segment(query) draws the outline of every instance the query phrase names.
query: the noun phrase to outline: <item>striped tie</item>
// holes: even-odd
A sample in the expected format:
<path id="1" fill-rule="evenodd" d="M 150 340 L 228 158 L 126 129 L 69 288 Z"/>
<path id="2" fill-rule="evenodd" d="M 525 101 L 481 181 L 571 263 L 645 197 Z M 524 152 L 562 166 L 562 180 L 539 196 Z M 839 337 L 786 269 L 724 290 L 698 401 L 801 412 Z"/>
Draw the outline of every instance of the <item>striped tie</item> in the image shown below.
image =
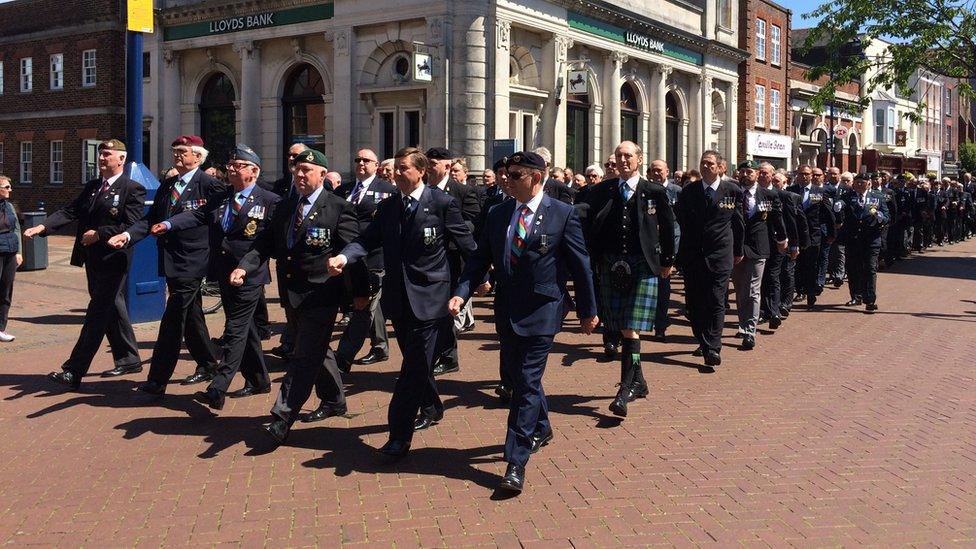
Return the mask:
<path id="1" fill-rule="evenodd" d="M 225 233 L 230 231 L 235 221 L 237 216 L 242 208 L 242 202 L 241 204 L 242 195 L 238 192 L 232 201 L 230 210 L 225 220 L 224 226 L 223 228 Z"/>
<path id="2" fill-rule="evenodd" d="M 525 247 L 525 241 L 528 230 L 528 226 L 527 217 L 530 211 L 527 205 L 523 205 L 519 211 L 520 215 L 513 235 L 510 253 L 510 263 L 513 269 L 517 266 L 520 257 Z"/>
<path id="3" fill-rule="evenodd" d="M 174 184 L 172 188 L 171 187 L 170 202 L 171 206 L 175 205 L 179 199 L 181 195 L 181 191 L 180 187 L 182 182 L 178 180 L 178 182 Z"/>

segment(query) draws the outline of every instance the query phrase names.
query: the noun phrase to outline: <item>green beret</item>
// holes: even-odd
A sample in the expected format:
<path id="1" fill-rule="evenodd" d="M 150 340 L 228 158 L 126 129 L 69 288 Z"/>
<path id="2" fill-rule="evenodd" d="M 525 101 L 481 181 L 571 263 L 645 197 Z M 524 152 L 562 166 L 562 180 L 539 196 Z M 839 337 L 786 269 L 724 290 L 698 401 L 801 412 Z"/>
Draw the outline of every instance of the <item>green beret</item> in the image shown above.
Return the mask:
<path id="1" fill-rule="evenodd" d="M 100 151 L 105 150 L 120 151 L 125 152 L 126 150 L 125 144 L 119 140 L 115 139 L 110 139 L 101 142 L 96 149 Z"/>
<path id="2" fill-rule="evenodd" d="M 297 155 L 292 161 L 293 166 L 299 163 L 308 163 L 320 166 L 328 169 L 326 156 L 322 152 L 309 148 Z"/>
<path id="3" fill-rule="evenodd" d="M 751 169 L 755 170 L 759 169 L 760 165 L 758 161 L 754 160 L 745 160 L 738 165 L 738 169 Z"/>

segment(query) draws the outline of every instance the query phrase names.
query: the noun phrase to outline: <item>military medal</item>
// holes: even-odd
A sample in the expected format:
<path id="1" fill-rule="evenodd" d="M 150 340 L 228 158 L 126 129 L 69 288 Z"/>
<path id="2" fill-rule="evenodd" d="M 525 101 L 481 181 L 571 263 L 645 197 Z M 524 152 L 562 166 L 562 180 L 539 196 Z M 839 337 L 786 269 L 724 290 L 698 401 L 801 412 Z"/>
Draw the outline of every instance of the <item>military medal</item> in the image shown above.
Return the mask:
<path id="1" fill-rule="evenodd" d="M 540 254 L 544 255 L 548 253 L 549 249 L 549 239 L 547 234 L 541 234 L 540 237 L 540 241 L 539 250 Z"/>
<path id="2" fill-rule="evenodd" d="M 265 218 L 265 206 L 254 206 L 248 211 L 247 216 L 250 218 L 257 220 L 261 220 Z"/>
<path id="3" fill-rule="evenodd" d="M 429 245 L 433 244 L 436 238 L 436 228 L 432 227 L 424 228 L 423 232 L 424 236 L 424 244 L 429 246 Z"/>
<path id="4" fill-rule="evenodd" d="M 112 207 L 109 212 L 111 214 L 109 215 L 116 216 L 118 213 L 118 208 Z"/>
<path id="5" fill-rule="evenodd" d="M 656 201 L 653 199 L 647 199 L 646 208 L 647 210 L 647 214 L 651 215 L 655 215 L 656 213 Z"/>
<path id="6" fill-rule="evenodd" d="M 252 237 L 256 234 L 257 226 L 256 221 L 253 220 L 249 221 L 245 227 L 244 235 L 247 237 Z"/>

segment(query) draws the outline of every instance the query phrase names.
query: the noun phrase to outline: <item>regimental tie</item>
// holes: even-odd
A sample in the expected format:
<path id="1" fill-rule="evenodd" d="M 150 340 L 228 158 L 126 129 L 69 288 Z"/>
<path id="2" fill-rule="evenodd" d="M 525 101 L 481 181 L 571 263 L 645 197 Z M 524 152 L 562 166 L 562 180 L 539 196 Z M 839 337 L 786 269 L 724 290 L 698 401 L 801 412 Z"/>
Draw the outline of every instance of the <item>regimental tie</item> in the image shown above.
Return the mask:
<path id="1" fill-rule="evenodd" d="M 621 194 L 623 198 L 624 202 L 629 201 L 633 193 L 633 191 L 627 183 L 626 181 L 621 181 Z"/>
<path id="2" fill-rule="evenodd" d="M 100 196 L 107 192 L 110 187 L 110 183 L 109 183 L 108 179 L 103 179 L 103 182 L 97 193 L 93 194 L 90 206 L 94 206 L 94 205 Z"/>
<path id="3" fill-rule="evenodd" d="M 231 202 L 229 210 L 224 220 L 223 229 L 225 233 L 229 232 L 242 208 L 243 196 L 239 191 L 235 196 L 234 200 Z"/>
<path id="4" fill-rule="evenodd" d="M 355 205 L 359 203 L 359 200 L 364 190 L 364 187 L 361 182 L 357 181 L 357 182 L 349 197 L 349 202 Z"/>
<path id="5" fill-rule="evenodd" d="M 518 221 L 512 238 L 510 254 L 510 263 L 512 268 L 516 267 L 521 256 L 525 248 L 525 241 L 528 231 L 528 217 L 530 210 L 526 204 L 520 208 Z"/>
<path id="6" fill-rule="evenodd" d="M 304 219 L 304 207 L 310 203 L 308 197 L 302 197 L 299 201 L 295 216 L 295 222 L 292 231 L 292 245 L 296 240 Z"/>
<path id="7" fill-rule="evenodd" d="M 170 205 L 173 206 L 177 203 L 186 185 L 181 179 L 176 181 L 171 189 L 170 198 Z"/>

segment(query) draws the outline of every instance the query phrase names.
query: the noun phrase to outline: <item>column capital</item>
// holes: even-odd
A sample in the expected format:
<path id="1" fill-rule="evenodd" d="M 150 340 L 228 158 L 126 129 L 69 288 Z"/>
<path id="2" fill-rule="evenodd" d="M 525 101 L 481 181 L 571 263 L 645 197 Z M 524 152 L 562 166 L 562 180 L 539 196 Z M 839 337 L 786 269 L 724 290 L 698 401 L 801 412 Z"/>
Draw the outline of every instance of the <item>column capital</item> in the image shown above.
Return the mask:
<path id="1" fill-rule="evenodd" d="M 629 57 L 625 54 L 621 52 L 617 51 L 612 51 L 606 55 L 607 59 L 614 63 L 619 71 L 620 67 L 628 61 Z"/>
<path id="2" fill-rule="evenodd" d="M 350 46 L 352 38 L 352 29 L 348 27 L 343 28 L 335 28 L 333 35 L 333 46 L 336 56 L 347 57 L 350 53 Z"/>
<path id="3" fill-rule="evenodd" d="M 445 18 L 438 16 L 426 17 L 426 26 L 428 42 L 432 45 L 439 45 L 442 43 L 444 36 L 444 32 Z"/>
<path id="4" fill-rule="evenodd" d="M 667 78 L 673 73 L 674 69 L 673 67 L 666 65 L 659 65 L 654 69 L 658 72 L 662 79 L 662 81 Z"/>
<path id="5" fill-rule="evenodd" d="M 167 48 L 162 50 L 162 56 L 164 61 L 167 66 L 170 66 L 179 62 L 181 55 L 180 51 Z"/>
<path id="6" fill-rule="evenodd" d="M 566 36 L 558 35 L 554 35 L 553 39 L 555 43 L 555 53 L 557 62 L 564 62 L 567 60 L 568 52 L 575 44 L 573 40 Z"/>
<path id="7" fill-rule="evenodd" d="M 500 49 L 509 50 L 510 44 L 511 23 L 509 20 L 501 19 L 497 19 L 495 24 L 496 30 L 496 47 Z"/>
<path id="8" fill-rule="evenodd" d="M 255 53 L 260 49 L 260 43 L 253 40 L 237 41 L 232 45 L 232 49 L 241 56 L 242 60 L 252 58 Z"/>
<path id="9" fill-rule="evenodd" d="M 729 101 L 730 105 L 735 105 L 738 101 L 738 82 L 729 82 Z"/>

